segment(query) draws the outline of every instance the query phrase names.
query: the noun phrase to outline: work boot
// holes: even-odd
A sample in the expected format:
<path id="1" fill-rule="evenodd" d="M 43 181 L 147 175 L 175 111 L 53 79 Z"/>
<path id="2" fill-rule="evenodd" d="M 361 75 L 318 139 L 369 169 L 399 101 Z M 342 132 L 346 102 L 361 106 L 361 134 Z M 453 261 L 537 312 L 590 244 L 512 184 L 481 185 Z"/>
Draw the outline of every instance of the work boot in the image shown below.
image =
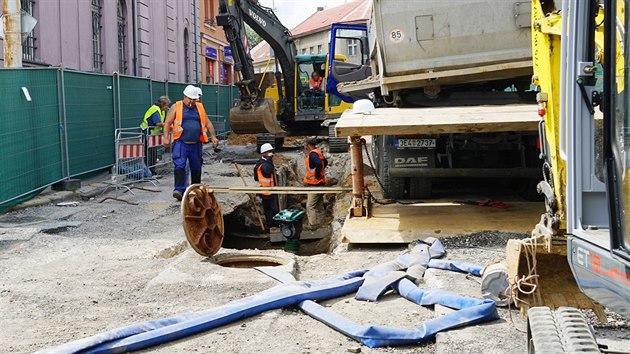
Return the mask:
<path id="1" fill-rule="evenodd" d="M 176 190 L 172 192 L 174 193 L 172 194 L 175 199 L 179 201 L 182 201 L 183 195 L 181 191 Z"/>
<path id="2" fill-rule="evenodd" d="M 196 184 L 201 183 L 201 171 L 192 171 L 191 169 L 191 184 Z"/>

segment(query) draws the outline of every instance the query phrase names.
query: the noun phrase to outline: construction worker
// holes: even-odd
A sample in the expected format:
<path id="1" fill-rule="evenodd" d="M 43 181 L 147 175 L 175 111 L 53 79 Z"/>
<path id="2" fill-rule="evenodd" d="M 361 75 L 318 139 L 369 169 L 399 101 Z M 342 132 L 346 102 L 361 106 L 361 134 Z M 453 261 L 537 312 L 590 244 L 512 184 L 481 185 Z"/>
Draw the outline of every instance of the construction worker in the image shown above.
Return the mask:
<path id="1" fill-rule="evenodd" d="M 274 150 L 273 146 L 268 143 L 264 143 L 260 149 L 261 157 L 254 167 L 254 179 L 258 182 L 261 187 L 271 187 L 275 186 L 275 170 L 272 159 Z M 266 232 L 269 233 L 271 228 L 276 226 L 277 223 L 272 219 L 279 211 L 277 196 L 269 193 L 261 193 L 260 195 L 266 221 Z"/>
<path id="2" fill-rule="evenodd" d="M 147 146 L 148 140 L 145 135 L 159 135 L 163 134 L 163 130 L 165 114 L 170 105 L 171 102 L 168 96 L 162 96 L 145 112 L 143 120 L 140 125 L 140 128 L 145 136 L 144 142 L 145 148 L 145 152 L 147 152 Z M 145 163 L 150 169 L 153 174 L 155 174 L 154 166 L 158 155 L 154 153 L 145 153 Z"/>
<path id="3" fill-rule="evenodd" d="M 306 170 L 303 182 L 308 186 L 326 186 L 325 169 L 329 163 L 323 155 L 320 149 L 316 147 L 317 141 L 315 137 L 310 137 L 305 140 L 306 158 L 305 162 Z M 323 202 L 323 194 L 308 194 L 307 197 L 306 213 L 311 226 L 317 226 L 320 222 L 320 216 L 324 213 Z"/>
<path id="4" fill-rule="evenodd" d="M 199 101 L 199 88 L 189 84 L 183 91 L 184 96 L 182 100 L 175 102 L 168 111 L 164 125 L 163 145 L 168 149 L 171 145 L 171 130 L 173 139 L 172 157 L 174 165 L 174 188 L 173 197 L 181 202 L 186 186 L 186 162 L 190 166 L 191 184 L 201 183 L 203 143 L 209 143 L 208 134 L 209 131 L 214 148 L 218 146 L 218 141 L 213 125 L 207 117 L 205 109 Z"/>

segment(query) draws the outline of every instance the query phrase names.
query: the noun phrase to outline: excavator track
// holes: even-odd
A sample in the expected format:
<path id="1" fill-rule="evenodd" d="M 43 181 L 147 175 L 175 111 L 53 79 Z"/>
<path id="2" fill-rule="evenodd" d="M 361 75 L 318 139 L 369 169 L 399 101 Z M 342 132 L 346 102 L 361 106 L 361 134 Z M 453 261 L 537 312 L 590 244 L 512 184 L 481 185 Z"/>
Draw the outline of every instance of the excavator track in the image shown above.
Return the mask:
<path id="1" fill-rule="evenodd" d="M 528 310 L 528 325 L 527 329 L 528 349 L 528 353 L 532 354 L 549 353 L 601 353 L 597 343 L 589 326 L 581 312 L 575 308 L 567 307 L 561 307 L 554 311 L 547 307 L 535 307 Z"/>

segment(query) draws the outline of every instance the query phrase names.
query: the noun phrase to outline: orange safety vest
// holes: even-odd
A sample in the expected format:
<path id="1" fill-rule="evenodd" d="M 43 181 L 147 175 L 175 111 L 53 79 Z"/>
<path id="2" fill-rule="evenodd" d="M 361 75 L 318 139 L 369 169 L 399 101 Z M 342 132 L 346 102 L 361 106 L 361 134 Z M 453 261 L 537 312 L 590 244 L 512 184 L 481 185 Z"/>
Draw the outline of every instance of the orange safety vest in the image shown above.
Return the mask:
<path id="1" fill-rule="evenodd" d="M 324 164 L 322 167 L 321 176 L 316 176 L 316 171 L 315 167 L 311 167 L 309 162 L 309 158 L 310 154 L 309 152 L 306 157 L 306 161 L 305 165 L 306 167 L 306 171 L 304 179 L 303 178 L 304 183 L 311 185 L 325 184 L 326 182 L 324 168 Z M 319 157 L 323 165 L 324 163 L 324 157 L 322 153 L 319 148 L 315 148 L 310 152 L 316 152 Z"/>
<path id="2" fill-rule="evenodd" d="M 180 138 L 183 132 L 182 122 L 183 120 L 183 101 L 177 101 L 175 104 L 176 109 L 175 113 L 175 117 L 172 126 L 172 137 L 174 141 Z M 207 116 L 205 110 L 203 106 L 200 102 L 196 102 L 196 106 L 200 117 L 201 125 L 201 133 L 199 138 L 202 143 L 206 143 L 209 142 L 206 125 L 207 123 Z"/>
<path id="3" fill-rule="evenodd" d="M 256 170 L 258 181 L 261 187 L 271 187 L 275 186 L 274 176 L 273 172 L 270 178 L 265 177 L 262 172 L 262 168 L 263 164 L 261 163 Z M 269 196 L 272 194 L 270 193 L 261 193 L 261 195 L 265 196 Z"/>
<path id="4" fill-rule="evenodd" d="M 312 78 L 309 80 L 310 86 L 311 87 L 313 87 L 313 89 L 321 90 L 322 82 L 322 78 L 320 77 L 317 82 Z"/>

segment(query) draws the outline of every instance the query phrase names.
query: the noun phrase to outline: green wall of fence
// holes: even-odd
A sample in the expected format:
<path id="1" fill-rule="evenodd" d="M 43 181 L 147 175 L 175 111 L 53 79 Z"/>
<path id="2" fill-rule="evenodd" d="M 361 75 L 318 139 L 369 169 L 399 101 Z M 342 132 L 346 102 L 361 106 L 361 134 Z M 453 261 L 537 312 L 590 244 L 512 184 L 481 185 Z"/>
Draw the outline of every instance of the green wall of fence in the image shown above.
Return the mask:
<path id="1" fill-rule="evenodd" d="M 4 74 L 0 83 L 0 95 L 3 99 L 0 122 L 3 128 L 0 132 L 0 180 L 3 186 L 0 190 L 0 202 L 37 190 L 51 181 L 55 181 L 63 178 L 61 131 L 59 117 L 57 72 L 53 70 L 32 70 L 24 71 L 13 69 L 8 69 L 1 72 Z M 29 103 L 22 90 L 22 86 L 27 89 L 31 99 Z"/>
<path id="2" fill-rule="evenodd" d="M 133 77 L 87 73 L 54 68 L 24 68 L 20 69 L 0 69 L 0 95 L 3 99 L 3 108 L 0 112 L 0 123 L 3 128 L 0 133 L 0 180 L 4 188 L 0 188 L 0 211 L 10 207 L 25 196 L 67 178 L 110 167 L 115 163 L 115 129 L 139 127 L 146 110 L 162 95 L 168 95 L 172 102 L 181 100 L 186 84 L 165 82 Z M 226 136 L 229 131 L 228 114 L 234 98 L 240 93 L 234 86 L 202 85 L 203 95 L 201 100 L 215 125 L 218 135 Z M 22 88 L 26 89 L 32 100 L 28 101 Z"/>

